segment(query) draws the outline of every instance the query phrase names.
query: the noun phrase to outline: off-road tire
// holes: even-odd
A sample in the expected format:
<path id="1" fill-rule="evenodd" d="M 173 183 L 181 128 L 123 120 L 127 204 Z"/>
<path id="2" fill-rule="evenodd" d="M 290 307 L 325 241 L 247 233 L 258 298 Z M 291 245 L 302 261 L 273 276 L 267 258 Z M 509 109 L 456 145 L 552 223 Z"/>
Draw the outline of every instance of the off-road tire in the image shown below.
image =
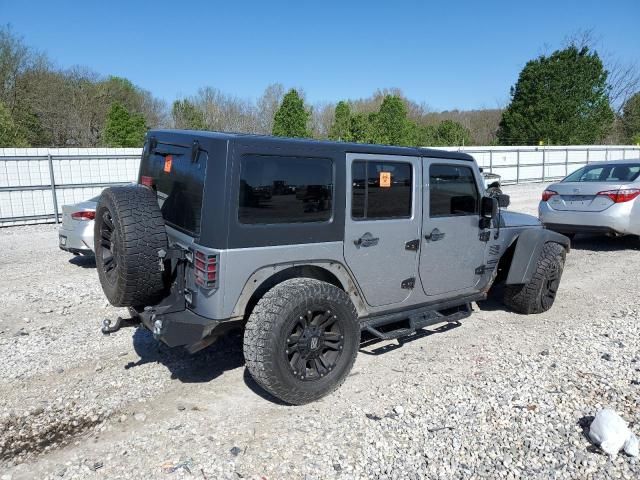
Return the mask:
<path id="1" fill-rule="evenodd" d="M 549 242 L 544 246 L 532 278 L 528 283 L 516 285 L 505 285 L 503 302 L 516 312 L 524 314 L 533 314 L 545 312 L 550 309 L 554 302 L 564 267 L 566 252 L 565 248 L 557 243 Z"/>
<path id="2" fill-rule="evenodd" d="M 163 218 L 154 193 L 148 188 L 136 185 L 117 187 L 111 187 L 104 190 L 97 205 L 94 229 L 94 248 L 99 279 L 106 297 L 112 305 L 119 307 L 141 307 L 154 304 L 161 298 L 165 290 L 165 284 L 160 266 L 158 253 L 161 249 L 167 251 L 167 237 Z"/>
<path id="3" fill-rule="evenodd" d="M 360 329 L 355 308 L 348 295 L 342 290 L 331 284 L 319 280 L 303 278 L 295 278 L 280 283 L 267 292 L 254 307 L 245 328 L 243 349 L 247 368 L 252 376 L 259 385 L 271 394 L 289 404 L 300 405 L 314 401 L 332 392 L 344 382 L 354 363 L 360 343 Z M 302 380 L 294 372 L 287 354 L 288 337 L 290 329 L 301 315 L 314 309 L 329 310 L 337 317 L 336 322 L 344 337 L 341 351 L 334 368 L 321 378 Z"/>

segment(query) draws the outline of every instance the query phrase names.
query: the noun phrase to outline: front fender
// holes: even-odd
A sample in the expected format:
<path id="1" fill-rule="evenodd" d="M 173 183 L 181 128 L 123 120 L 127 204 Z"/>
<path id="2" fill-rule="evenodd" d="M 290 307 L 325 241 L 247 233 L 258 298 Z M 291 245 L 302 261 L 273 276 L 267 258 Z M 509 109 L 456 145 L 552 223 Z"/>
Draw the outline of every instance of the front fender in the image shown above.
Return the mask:
<path id="1" fill-rule="evenodd" d="M 516 241 L 516 245 L 506 282 L 506 284 L 521 284 L 528 283 L 532 278 L 537 266 L 537 262 L 540 257 L 545 244 L 551 242 L 557 243 L 565 247 L 568 252 L 570 249 L 570 241 L 568 237 L 553 231 L 544 229 L 529 229 L 520 234 Z"/>

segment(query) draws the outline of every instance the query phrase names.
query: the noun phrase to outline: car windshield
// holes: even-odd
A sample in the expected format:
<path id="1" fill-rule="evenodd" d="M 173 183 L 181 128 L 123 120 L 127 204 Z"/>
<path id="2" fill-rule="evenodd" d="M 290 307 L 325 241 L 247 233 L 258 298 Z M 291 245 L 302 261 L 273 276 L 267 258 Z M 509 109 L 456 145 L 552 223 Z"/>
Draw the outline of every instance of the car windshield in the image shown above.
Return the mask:
<path id="1" fill-rule="evenodd" d="M 640 163 L 619 163 L 617 164 L 595 164 L 586 166 L 577 170 L 561 181 L 563 182 L 607 182 L 614 183 L 635 181 L 640 175 Z"/>

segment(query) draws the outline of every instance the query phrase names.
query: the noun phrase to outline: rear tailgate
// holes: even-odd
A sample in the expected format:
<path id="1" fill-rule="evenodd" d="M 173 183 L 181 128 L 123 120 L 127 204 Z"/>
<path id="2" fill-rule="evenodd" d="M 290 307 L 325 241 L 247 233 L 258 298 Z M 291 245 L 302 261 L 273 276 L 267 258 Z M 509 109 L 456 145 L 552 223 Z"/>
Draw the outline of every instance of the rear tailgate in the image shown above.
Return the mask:
<path id="1" fill-rule="evenodd" d="M 173 138 L 169 141 L 160 137 L 151 137 L 145 144 L 141 161 L 139 183 L 150 186 L 156 191 L 164 220 L 166 224 L 194 237 L 198 237 L 200 233 L 202 207 L 208 152 L 202 148 L 198 142 L 176 142 Z"/>

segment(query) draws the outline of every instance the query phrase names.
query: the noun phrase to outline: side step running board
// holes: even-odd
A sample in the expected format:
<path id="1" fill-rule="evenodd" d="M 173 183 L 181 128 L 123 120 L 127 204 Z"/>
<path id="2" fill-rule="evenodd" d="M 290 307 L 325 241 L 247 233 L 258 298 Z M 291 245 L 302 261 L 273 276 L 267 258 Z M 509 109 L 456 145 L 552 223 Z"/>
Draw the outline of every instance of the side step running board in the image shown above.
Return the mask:
<path id="1" fill-rule="evenodd" d="M 425 327 L 444 322 L 454 323 L 470 316 L 472 311 L 471 303 L 467 303 L 456 308 L 450 310 L 446 313 L 438 311 L 429 311 L 419 314 L 415 314 L 410 316 L 405 320 L 404 325 L 408 320 L 408 326 L 401 327 L 388 331 L 383 331 L 379 328 L 392 324 L 399 324 L 398 319 L 391 316 L 385 316 L 364 320 L 361 324 L 361 330 L 366 331 L 379 338 L 385 340 L 390 340 L 408 336 Z"/>

